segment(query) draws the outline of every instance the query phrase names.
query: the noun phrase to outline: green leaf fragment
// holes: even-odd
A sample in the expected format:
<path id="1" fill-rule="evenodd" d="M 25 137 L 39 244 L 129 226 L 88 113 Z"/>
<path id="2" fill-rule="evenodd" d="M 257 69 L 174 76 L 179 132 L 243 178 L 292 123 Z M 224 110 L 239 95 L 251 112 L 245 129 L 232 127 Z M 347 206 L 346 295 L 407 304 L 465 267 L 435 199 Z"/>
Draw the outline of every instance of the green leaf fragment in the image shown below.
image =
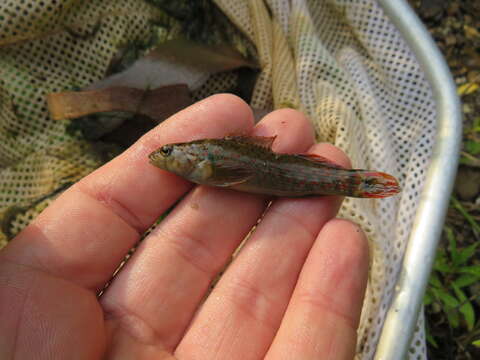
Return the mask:
<path id="1" fill-rule="evenodd" d="M 473 284 L 479 281 L 480 281 L 480 278 L 477 276 L 470 274 L 460 275 L 456 280 L 453 281 L 453 285 L 459 288 L 465 287 Z"/>
<path id="2" fill-rule="evenodd" d="M 429 280 L 429 284 L 433 286 L 438 288 L 442 288 L 442 284 L 437 274 L 433 273 L 432 273 Z"/>
<path id="3" fill-rule="evenodd" d="M 441 273 L 447 274 L 452 272 L 453 268 L 452 267 L 447 261 L 444 257 L 443 259 L 438 259 L 438 261 L 436 261 L 433 268 L 437 271 Z"/>
<path id="4" fill-rule="evenodd" d="M 427 332 L 426 337 L 427 340 L 429 344 L 433 346 L 434 348 L 438 348 L 438 344 L 435 339 L 431 334 Z"/>
<path id="5" fill-rule="evenodd" d="M 466 141 L 464 145 L 467 152 L 473 155 L 476 155 L 480 154 L 480 142 L 469 140 L 470 141 Z"/>
<path id="6" fill-rule="evenodd" d="M 447 318 L 449 323 L 452 328 L 458 328 L 460 323 L 460 319 L 459 312 L 455 309 L 450 309 L 450 310 L 446 312 Z"/>
<path id="7" fill-rule="evenodd" d="M 472 305 L 463 291 L 454 284 L 452 284 L 452 286 L 458 298 L 462 304 L 459 309 L 460 313 L 463 315 L 469 331 L 473 329 L 475 322 L 475 313 Z"/>
<path id="8" fill-rule="evenodd" d="M 470 266 L 465 266 L 459 269 L 459 272 L 462 273 L 471 274 L 477 276 L 479 281 L 480 281 L 480 265 L 474 265 Z"/>
<path id="9" fill-rule="evenodd" d="M 452 204 L 455 209 L 461 213 L 470 224 L 475 232 L 480 233 L 480 226 L 477 221 L 473 218 L 463 206 L 455 197 L 451 197 Z"/>
<path id="10" fill-rule="evenodd" d="M 447 307 L 454 308 L 458 306 L 460 304 L 458 300 L 443 289 L 439 288 L 434 288 L 436 289 L 432 289 L 432 291 L 437 298 Z"/>
<path id="11" fill-rule="evenodd" d="M 477 246 L 478 248 L 479 243 L 477 242 L 459 251 L 458 254 L 456 261 L 454 259 L 455 265 L 460 265 L 464 264 L 469 260 L 470 260 L 475 253 Z"/>
<path id="12" fill-rule="evenodd" d="M 456 241 L 454 233 L 451 227 L 445 226 L 444 230 L 449 243 L 449 250 L 453 259 L 456 257 L 457 253 Z"/>
<path id="13" fill-rule="evenodd" d="M 423 303 L 426 306 L 430 305 L 433 301 L 433 297 L 431 293 L 430 293 L 427 288 L 427 290 L 424 296 Z"/>

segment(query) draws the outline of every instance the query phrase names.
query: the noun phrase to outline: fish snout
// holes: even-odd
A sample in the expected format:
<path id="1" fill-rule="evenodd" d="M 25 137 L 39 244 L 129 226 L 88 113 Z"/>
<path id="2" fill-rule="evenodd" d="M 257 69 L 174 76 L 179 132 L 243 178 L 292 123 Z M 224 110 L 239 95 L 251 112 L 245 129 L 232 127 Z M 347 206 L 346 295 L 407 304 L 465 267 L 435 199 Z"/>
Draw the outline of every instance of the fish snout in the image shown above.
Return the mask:
<path id="1" fill-rule="evenodd" d="M 165 158 L 161 153 L 159 148 L 148 155 L 150 163 L 160 168 L 166 169 L 165 168 Z"/>

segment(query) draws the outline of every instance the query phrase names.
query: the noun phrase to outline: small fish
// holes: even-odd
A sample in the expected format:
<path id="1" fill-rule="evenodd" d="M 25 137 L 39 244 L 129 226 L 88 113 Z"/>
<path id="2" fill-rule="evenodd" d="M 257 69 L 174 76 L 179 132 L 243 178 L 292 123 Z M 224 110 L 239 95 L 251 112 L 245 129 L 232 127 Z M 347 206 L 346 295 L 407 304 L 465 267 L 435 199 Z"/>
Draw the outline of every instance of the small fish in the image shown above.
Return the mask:
<path id="1" fill-rule="evenodd" d="M 275 137 L 233 136 L 220 139 L 206 139 L 189 142 L 164 145 L 149 155 L 150 161 L 153 165 L 176 174 L 198 184 L 228 188 L 253 193 L 278 196 L 297 197 L 320 195 L 339 195 L 366 198 L 381 198 L 397 194 L 400 190 L 397 180 L 389 174 L 366 170 L 352 170 L 346 169 L 318 155 L 306 154 L 280 154 L 272 151 L 271 146 Z"/>

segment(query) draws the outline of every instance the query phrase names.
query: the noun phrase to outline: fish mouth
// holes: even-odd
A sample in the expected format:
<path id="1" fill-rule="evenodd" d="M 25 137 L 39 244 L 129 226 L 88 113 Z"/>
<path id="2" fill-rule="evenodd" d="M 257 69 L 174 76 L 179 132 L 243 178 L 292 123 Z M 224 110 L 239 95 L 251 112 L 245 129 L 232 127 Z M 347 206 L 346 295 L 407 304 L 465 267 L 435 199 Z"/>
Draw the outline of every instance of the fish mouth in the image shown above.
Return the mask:
<path id="1" fill-rule="evenodd" d="M 154 159 L 155 154 L 159 151 L 157 150 L 155 150 L 151 152 L 148 156 L 149 160 L 151 161 L 155 160 Z"/>
<path id="2" fill-rule="evenodd" d="M 159 150 L 154 150 L 156 151 L 151 152 L 148 156 L 150 164 L 151 164 L 158 167 L 164 168 L 166 162 L 164 157 L 160 154 L 159 155 Z"/>

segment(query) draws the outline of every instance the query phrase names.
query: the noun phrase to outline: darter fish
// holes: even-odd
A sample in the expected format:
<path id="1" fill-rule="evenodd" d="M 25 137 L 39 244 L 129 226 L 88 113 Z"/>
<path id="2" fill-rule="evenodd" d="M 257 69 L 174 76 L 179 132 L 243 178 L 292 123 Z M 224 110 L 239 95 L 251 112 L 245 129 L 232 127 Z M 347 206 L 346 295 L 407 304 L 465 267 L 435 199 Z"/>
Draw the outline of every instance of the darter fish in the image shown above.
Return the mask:
<path id="1" fill-rule="evenodd" d="M 346 169 L 318 155 L 306 154 L 283 154 L 272 152 L 271 147 L 275 137 L 233 136 L 220 139 L 207 139 L 164 145 L 149 155 L 150 161 L 153 165 L 176 174 L 198 184 L 228 188 L 246 192 L 277 196 L 298 197 L 317 195 L 339 195 L 366 198 L 381 198 L 397 194 L 400 190 L 397 180 L 389 174 L 370 170 Z"/>

